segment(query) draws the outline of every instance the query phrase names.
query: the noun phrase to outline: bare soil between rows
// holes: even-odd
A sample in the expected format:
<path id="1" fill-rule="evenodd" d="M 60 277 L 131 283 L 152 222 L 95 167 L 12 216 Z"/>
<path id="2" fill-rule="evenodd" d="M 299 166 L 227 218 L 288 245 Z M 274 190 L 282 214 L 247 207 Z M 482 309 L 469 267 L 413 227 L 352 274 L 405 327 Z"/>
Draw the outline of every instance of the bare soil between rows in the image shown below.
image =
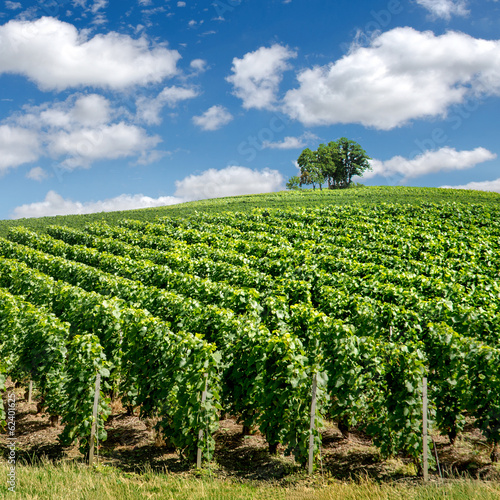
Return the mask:
<path id="1" fill-rule="evenodd" d="M 99 443 L 98 458 L 99 465 L 112 466 L 126 472 L 140 473 L 149 470 L 179 474 L 195 473 L 193 465 L 182 461 L 176 451 L 169 448 L 157 437 L 152 419 L 140 419 L 138 415 L 129 415 L 118 401 L 112 404 L 112 413 L 106 423 L 108 437 L 105 442 Z M 220 421 L 220 427 L 215 436 L 216 449 L 213 461 L 203 470 L 216 477 L 247 481 L 271 481 L 283 484 L 293 483 L 304 478 L 304 470 L 290 457 L 283 456 L 284 448 L 279 447 L 277 456 L 269 455 L 266 439 L 257 431 L 249 435 L 242 435 L 243 427 L 232 417 Z M 382 481 L 420 481 L 410 458 L 401 455 L 383 460 L 370 438 L 360 432 L 352 431 L 348 440 L 344 438 L 335 424 L 328 422 L 323 432 L 321 460 L 316 474 L 341 480 L 354 480 L 361 477 Z M 52 426 L 48 414 L 38 413 L 36 401 L 28 404 L 24 388 L 14 388 L 9 380 L 7 388 L 10 393 L 13 389 L 17 396 L 16 419 L 16 443 L 18 463 L 36 463 L 43 459 L 53 462 L 85 462 L 77 446 L 62 447 L 57 438 L 63 428 L 58 424 Z M 484 438 L 477 429 L 470 427 L 451 446 L 447 437 L 433 434 L 444 478 L 469 478 L 487 480 L 500 480 L 500 465 L 490 463 L 489 448 Z M 7 436 L 4 432 L 0 437 L 0 462 L 7 459 Z M 431 478 L 436 481 L 439 476 L 431 472 Z"/>

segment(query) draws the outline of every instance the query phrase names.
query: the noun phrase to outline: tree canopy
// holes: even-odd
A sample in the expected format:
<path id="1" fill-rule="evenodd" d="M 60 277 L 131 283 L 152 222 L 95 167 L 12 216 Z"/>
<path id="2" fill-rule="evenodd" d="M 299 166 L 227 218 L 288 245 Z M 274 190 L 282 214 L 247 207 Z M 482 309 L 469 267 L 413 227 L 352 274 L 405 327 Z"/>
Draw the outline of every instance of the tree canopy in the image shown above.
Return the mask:
<path id="1" fill-rule="evenodd" d="M 327 184 L 329 189 L 340 188 L 346 188 L 351 184 L 353 176 L 362 176 L 366 170 L 372 170 L 369 162 L 370 158 L 357 142 L 342 137 L 337 141 L 332 141 L 327 144 L 320 144 L 316 151 L 312 151 L 308 148 L 304 149 L 300 155 L 297 161 L 301 171 L 300 176 L 300 185 L 312 185 L 314 189 L 317 183 L 321 190 L 323 184 Z"/>

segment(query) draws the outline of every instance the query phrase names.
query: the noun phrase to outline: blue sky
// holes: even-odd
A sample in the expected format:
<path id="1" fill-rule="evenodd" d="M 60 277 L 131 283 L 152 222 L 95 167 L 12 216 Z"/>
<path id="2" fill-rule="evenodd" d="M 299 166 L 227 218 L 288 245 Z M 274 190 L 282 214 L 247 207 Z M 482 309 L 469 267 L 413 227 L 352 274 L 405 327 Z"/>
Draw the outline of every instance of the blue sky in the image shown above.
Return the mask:
<path id="1" fill-rule="evenodd" d="M 156 206 L 197 199 L 281 190 L 297 169 L 295 162 L 302 149 L 345 136 L 360 143 L 371 158 L 373 170 L 360 181 L 367 185 L 454 186 L 500 191 L 500 2 L 496 0 L 384 0 L 356 1 L 242 0 L 186 1 L 166 0 L 65 0 L 3 1 L 0 16 L 0 218 L 32 217 Z"/>

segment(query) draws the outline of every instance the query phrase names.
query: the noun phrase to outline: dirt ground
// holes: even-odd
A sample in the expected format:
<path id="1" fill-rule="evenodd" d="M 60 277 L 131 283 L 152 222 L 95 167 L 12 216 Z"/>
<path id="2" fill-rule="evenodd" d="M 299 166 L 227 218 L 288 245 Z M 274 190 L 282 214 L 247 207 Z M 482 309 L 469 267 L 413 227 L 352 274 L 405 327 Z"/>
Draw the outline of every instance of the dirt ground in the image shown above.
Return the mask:
<path id="1" fill-rule="evenodd" d="M 190 473 L 192 466 L 182 461 L 174 450 L 168 449 L 154 431 L 154 422 L 148 419 L 142 421 L 136 414 L 130 416 L 118 401 L 112 404 L 112 412 L 106 424 L 108 439 L 99 445 L 98 458 L 99 464 L 113 466 L 128 472 L 138 472 L 148 470 L 167 471 L 181 474 Z M 284 483 L 292 483 L 303 475 L 303 471 L 292 458 L 283 456 L 283 449 L 278 448 L 278 456 L 270 456 L 266 441 L 259 432 L 244 436 L 240 425 L 232 417 L 220 421 L 220 428 L 216 435 L 216 450 L 214 459 L 208 467 L 209 473 L 221 478 L 230 477 L 241 480 L 269 480 Z M 335 424 L 328 424 L 323 433 L 321 459 L 318 474 L 344 480 L 367 477 L 380 481 L 412 481 L 416 479 L 416 468 L 409 458 L 402 456 L 383 460 L 369 438 L 360 432 L 351 432 L 349 439 L 344 439 Z M 77 446 L 64 447 L 59 444 L 57 437 L 63 428 L 59 424 L 51 425 L 48 415 L 37 413 L 36 401 L 28 404 L 24 388 L 16 388 L 17 399 L 16 431 L 18 459 L 29 463 L 44 458 L 54 462 L 63 461 L 85 461 Z M 434 435 L 441 468 L 444 477 L 468 477 L 489 480 L 500 480 L 500 465 L 491 463 L 489 457 L 489 447 L 479 431 L 471 427 L 458 437 L 454 446 L 450 445 L 447 437 Z M 0 461 L 7 459 L 7 434 L 0 434 Z M 435 472 L 431 474 L 434 479 L 439 478 Z M 13 389 L 12 384 L 8 383 L 8 391 Z"/>

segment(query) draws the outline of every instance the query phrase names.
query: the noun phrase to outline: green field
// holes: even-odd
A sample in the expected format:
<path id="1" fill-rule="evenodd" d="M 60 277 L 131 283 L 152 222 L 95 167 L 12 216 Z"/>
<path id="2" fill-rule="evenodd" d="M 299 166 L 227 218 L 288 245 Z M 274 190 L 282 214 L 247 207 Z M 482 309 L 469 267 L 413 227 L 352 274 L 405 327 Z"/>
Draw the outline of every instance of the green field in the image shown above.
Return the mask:
<path id="1" fill-rule="evenodd" d="M 309 190 L 286 191 L 268 194 L 239 196 L 191 202 L 165 207 L 94 214 L 45 217 L 33 219 L 8 220 L 0 221 L 0 236 L 5 236 L 9 227 L 20 225 L 42 231 L 48 225 L 52 224 L 82 227 L 87 223 L 104 220 L 111 224 L 125 218 L 148 221 L 152 221 L 157 217 L 166 216 L 185 217 L 197 212 L 248 211 L 254 208 L 277 208 L 282 209 L 297 206 L 313 208 L 331 204 L 338 205 L 357 203 L 368 206 L 383 203 L 400 203 L 411 204 L 457 202 L 461 203 L 500 204 L 500 197 L 498 193 L 431 188 L 397 187 L 362 187 L 343 190 Z"/>
<path id="2" fill-rule="evenodd" d="M 346 190 L 308 190 L 210 200 L 154 209 L 0 222 L 0 389 L 15 380 L 23 388 L 31 378 L 37 389 L 38 413 L 32 411 L 16 388 L 23 416 L 46 414 L 62 424 L 51 445 L 61 457 L 72 449 L 78 462 L 88 453 L 96 375 L 102 376 L 97 432 L 103 455 L 123 466 L 107 433 L 115 433 L 108 421 L 136 415 L 140 422 L 154 422 L 171 466 L 172 479 L 157 473 L 161 463 L 153 464 L 154 474 L 128 476 L 114 469 L 91 476 L 64 466 L 24 466 L 18 468 L 23 498 L 37 498 L 37 478 L 52 477 L 55 482 L 52 499 L 67 496 L 63 477 L 78 477 L 80 498 L 135 498 L 143 487 L 153 499 L 161 489 L 177 491 L 175 498 L 252 498 L 269 497 L 328 498 L 474 498 L 495 498 L 499 483 L 450 482 L 437 488 L 409 486 L 408 480 L 422 472 L 422 380 L 428 379 L 430 408 L 429 415 L 444 476 L 497 479 L 500 454 L 500 197 L 497 193 L 405 187 L 358 187 Z M 0 423 L 15 434 L 15 403 L 0 408 Z M 199 482 L 191 473 L 198 455 L 213 478 Z M 267 459 L 261 487 L 250 481 L 261 461 Z M 370 459 L 364 464 L 357 442 L 369 444 Z M 314 480 L 304 476 L 311 451 L 315 468 Z M 345 485 L 335 481 L 352 476 L 371 478 Z M 246 467 L 235 449 L 257 459 Z M 404 478 L 406 486 L 374 483 Z M 338 449 L 352 458 L 340 468 Z M 430 445 L 431 472 L 436 479 L 438 471 Z M 245 485 L 223 480 L 225 474 L 236 475 Z M 22 440 L 24 462 L 32 448 Z M 287 480 L 295 484 L 289 492 L 282 489 Z M 240 448 L 245 439 L 255 448 Z M 315 407 L 311 429 L 311 398 Z M 188 474 L 180 484 L 178 475 Z"/>

